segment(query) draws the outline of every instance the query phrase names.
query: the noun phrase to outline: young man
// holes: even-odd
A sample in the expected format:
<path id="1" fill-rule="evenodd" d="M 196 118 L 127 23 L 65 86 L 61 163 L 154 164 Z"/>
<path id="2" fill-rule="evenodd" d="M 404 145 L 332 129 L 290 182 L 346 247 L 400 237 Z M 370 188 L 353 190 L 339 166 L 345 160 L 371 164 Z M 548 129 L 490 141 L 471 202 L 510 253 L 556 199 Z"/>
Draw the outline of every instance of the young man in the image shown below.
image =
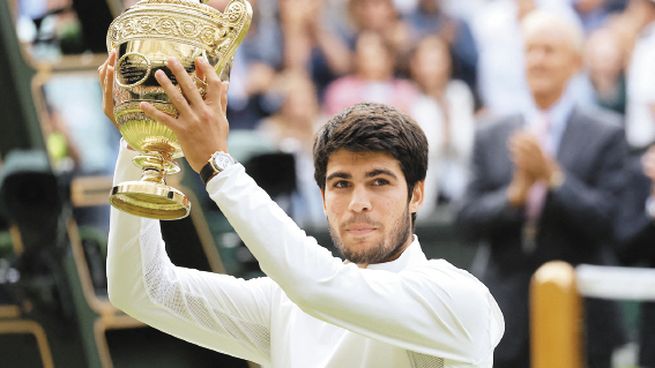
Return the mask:
<path id="1" fill-rule="evenodd" d="M 259 262 L 267 277 L 245 281 L 226 275 L 207 273 L 174 266 L 166 255 L 158 221 L 138 218 L 112 209 L 107 267 L 109 295 L 112 303 L 135 318 L 187 341 L 270 367 L 292 368 L 323 367 L 492 367 L 493 350 L 505 330 L 502 314 L 486 287 L 469 274 L 442 260 L 426 260 L 416 236 L 412 235 L 414 215 L 421 205 L 427 161 L 427 140 L 418 126 L 406 116 L 384 105 L 359 104 L 332 119 L 319 133 L 314 146 L 317 183 L 320 187 L 332 237 L 347 261 L 334 257 L 296 225 L 245 172 L 244 167 L 227 156 L 228 123 L 225 116 L 227 86 L 220 81 L 210 65 L 200 59 L 196 64 L 209 85 L 204 100 L 178 61 L 171 59 L 168 64 L 179 82 L 180 91 L 161 71 L 155 75 L 180 114 L 175 119 L 143 103 L 144 112 L 168 126 L 176 133 L 191 167 L 199 173 L 211 158 L 220 169 L 204 177 L 210 195 Z M 134 153 L 123 147 L 116 167 L 115 182 L 137 178 L 140 172 L 129 162 Z M 113 79 L 113 55 L 100 70 L 101 81 Z M 111 83 L 105 83 L 105 111 L 111 112 Z"/>

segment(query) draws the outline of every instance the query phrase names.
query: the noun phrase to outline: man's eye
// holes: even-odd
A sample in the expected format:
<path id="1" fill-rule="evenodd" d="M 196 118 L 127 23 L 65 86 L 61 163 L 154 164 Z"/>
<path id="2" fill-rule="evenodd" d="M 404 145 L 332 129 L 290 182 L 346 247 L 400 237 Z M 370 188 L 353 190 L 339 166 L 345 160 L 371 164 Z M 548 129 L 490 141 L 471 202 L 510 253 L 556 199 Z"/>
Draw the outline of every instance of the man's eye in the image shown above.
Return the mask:
<path id="1" fill-rule="evenodd" d="M 349 186 L 349 182 L 345 181 L 338 181 L 333 184 L 334 188 L 347 188 Z"/>
<path id="2" fill-rule="evenodd" d="M 380 178 L 373 180 L 373 185 L 378 186 L 383 186 L 389 184 L 389 181 L 385 179 Z"/>

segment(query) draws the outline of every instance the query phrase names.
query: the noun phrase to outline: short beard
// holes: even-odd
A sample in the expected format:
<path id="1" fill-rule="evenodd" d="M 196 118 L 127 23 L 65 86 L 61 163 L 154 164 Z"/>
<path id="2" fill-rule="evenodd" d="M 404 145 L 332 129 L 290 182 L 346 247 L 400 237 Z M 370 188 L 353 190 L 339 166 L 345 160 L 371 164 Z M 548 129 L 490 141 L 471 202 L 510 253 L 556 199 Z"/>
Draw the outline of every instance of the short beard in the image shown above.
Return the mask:
<path id="1" fill-rule="evenodd" d="M 329 232 L 335 246 L 339 251 L 344 259 L 356 264 L 375 264 L 387 262 L 397 258 L 410 235 L 411 229 L 411 224 L 408 207 L 402 217 L 393 226 L 395 230 L 390 235 L 390 242 L 385 238 L 376 247 L 372 247 L 358 252 L 351 249 L 347 249 L 343 244 L 336 231 L 328 220 L 328 226 Z"/>

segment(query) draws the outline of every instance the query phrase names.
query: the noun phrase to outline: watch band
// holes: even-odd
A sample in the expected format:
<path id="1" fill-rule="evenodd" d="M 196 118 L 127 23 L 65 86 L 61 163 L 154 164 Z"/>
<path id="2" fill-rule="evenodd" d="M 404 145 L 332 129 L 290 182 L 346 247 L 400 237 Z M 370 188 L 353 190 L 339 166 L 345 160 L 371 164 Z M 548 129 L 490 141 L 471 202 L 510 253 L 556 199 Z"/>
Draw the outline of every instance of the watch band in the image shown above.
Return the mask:
<path id="1" fill-rule="evenodd" d="M 219 173 L 216 171 L 211 163 L 211 158 L 202 168 L 199 173 L 200 176 L 204 184 L 206 185 L 210 179 L 214 177 L 214 176 Z"/>
<path id="2" fill-rule="evenodd" d="M 205 185 L 215 176 L 226 169 L 229 166 L 237 162 L 227 153 L 220 151 L 218 151 L 213 154 L 205 165 L 201 169 L 199 173 L 200 176 Z"/>

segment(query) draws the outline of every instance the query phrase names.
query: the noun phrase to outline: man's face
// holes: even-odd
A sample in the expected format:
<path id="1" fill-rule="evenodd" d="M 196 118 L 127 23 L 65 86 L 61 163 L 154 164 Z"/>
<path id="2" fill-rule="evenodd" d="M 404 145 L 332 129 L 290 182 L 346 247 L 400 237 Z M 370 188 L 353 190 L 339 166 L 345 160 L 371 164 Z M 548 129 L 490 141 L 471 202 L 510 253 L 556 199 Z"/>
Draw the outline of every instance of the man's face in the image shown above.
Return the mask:
<path id="1" fill-rule="evenodd" d="M 391 0 L 352 0 L 354 4 L 352 10 L 355 21 L 363 30 L 384 31 L 390 24 L 394 20 L 396 15 L 394 6 Z"/>
<path id="2" fill-rule="evenodd" d="M 355 60 L 357 71 L 362 77 L 368 80 L 387 80 L 393 77 L 393 56 L 385 47 L 381 36 L 370 32 L 365 32 L 358 39 L 356 47 Z"/>
<path id="3" fill-rule="evenodd" d="M 333 153 L 328 160 L 326 175 L 326 186 L 323 192 L 324 206 L 333 240 L 346 259 L 361 265 L 386 262 L 397 258 L 411 242 L 411 213 L 416 212 L 422 201 L 423 193 L 423 182 L 417 183 L 413 191 L 412 199 L 408 201 L 408 190 L 406 181 L 398 160 L 385 153 L 375 152 L 355 152 L 342 149 Z"/>
<path id="4" fill-rule="evenodd" d="M 410 61 L 410 67 L 414 78 L 421 87 L 431 90 L 444 86 L 447 82 L 450 76 L 450 56 L 446 45 L 436 41 L 434 42 L 425 42 L 420 44 L 414 56 Z"/>
<path id="5" fill-rule="evenodd" d="M 530 89 L 535 98 L 557 98 L 565 89 L 569 81 L 579 69 L 580 63 L 580 56 L 570 39 L 570 35 L 556 28 L 538 27 L 532 29 L 525 34 L 525 51 L 526 75 Z"/>

